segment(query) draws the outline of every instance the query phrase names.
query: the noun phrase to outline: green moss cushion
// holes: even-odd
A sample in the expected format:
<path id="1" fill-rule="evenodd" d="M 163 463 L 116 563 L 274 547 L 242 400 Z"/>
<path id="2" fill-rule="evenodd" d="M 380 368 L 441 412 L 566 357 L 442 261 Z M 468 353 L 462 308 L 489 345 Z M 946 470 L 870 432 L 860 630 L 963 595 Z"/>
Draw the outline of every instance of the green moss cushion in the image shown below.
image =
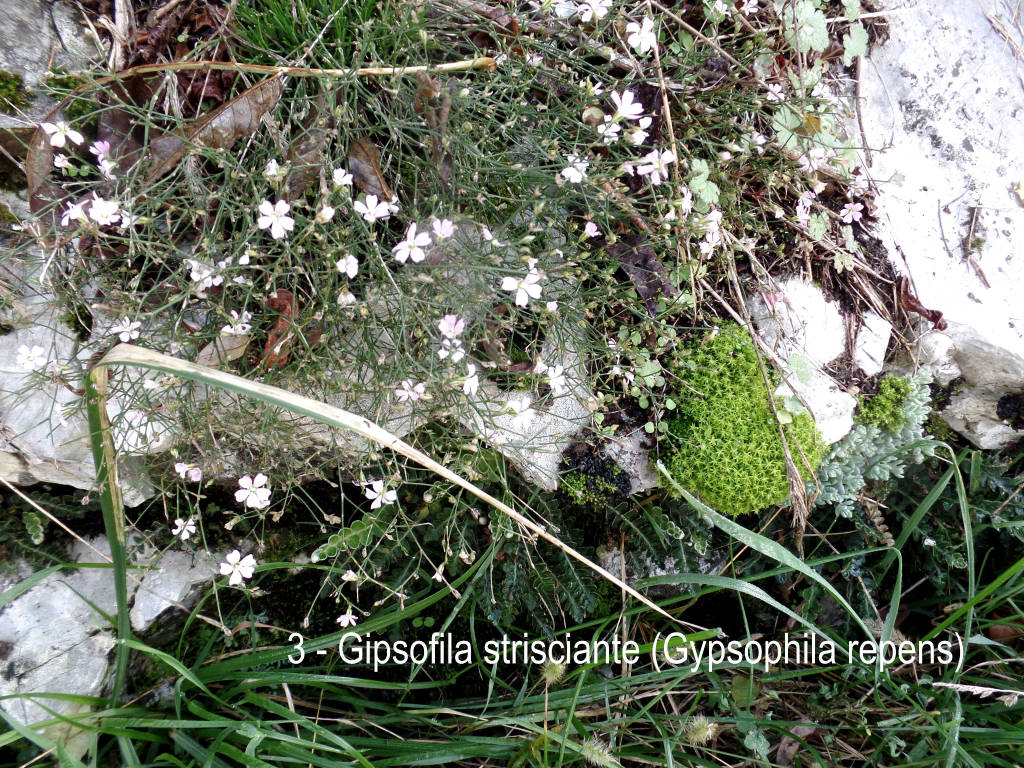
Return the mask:
<path id="1" fill-rule="evenodd" d="M 681 382 L 675 398 L 679 416 L 671 422 L 665 446 L 668 450 L 667 465 L 678 482 L 716 510 L 734 516 L 755 511 L 769 505 L 785 502 L 790 493 L 780 437 L 753 345 L 744 330 L 734 325 L 721 328 L 683 356 L 675 372 Z M 784 426 L 793 459 L 807 481 L 821 460 L 823 448 L 812 417 L 804 410 Z M 777 385 L 777 374 L 769 367 L 772 388 Z M 800 457 L 797 445 L 811 467 L 809 471 Z"/>

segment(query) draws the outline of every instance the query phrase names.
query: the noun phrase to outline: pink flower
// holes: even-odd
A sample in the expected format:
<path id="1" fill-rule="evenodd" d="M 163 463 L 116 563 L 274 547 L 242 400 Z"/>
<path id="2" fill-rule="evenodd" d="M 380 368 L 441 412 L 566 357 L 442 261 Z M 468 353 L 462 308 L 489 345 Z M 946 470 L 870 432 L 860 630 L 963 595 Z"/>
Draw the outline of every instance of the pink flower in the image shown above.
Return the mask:
<path id="1" fill-rule="evenodd" d="M 405 379 L 396 390 L 396 395 L 400 402 L 412 401 L 414 402 L 418 400 L 426 393 L 425 383 L 416 383 L 411 379 Z"/>
<path id="2" fill-rule="evenodd" d="M 849 224 L 859 221 L 863 216 L 863 212 L 864 206 L 859 203 L 851 203 L 844 204 L 844 206 L 840 214 L 841 220 Z"/>
<path id="3" fill-rule="evenodd" d="M 440 331 L 444 337 L 454 340 L 464 331 L 465 325 L 465 320 L 454 314 L 447 314 L 442 319 L 438 325 Z"/>
<path id="4" fill-rule="evenodd" d="M 446 239 L 454 235 L 454 225 L 452 221 L 447 219 L 441 219 L 432 221 L 432 228 L 435 237 L 439 240 Z"/>
<path id="5" fill-rule="evenodd" d="M 349 627 L 353 627 L 357 624 L 358 618 L 350 611 L 340 615 L 336 619 L 336 621 L 340 627 L 344 628 Z"/>

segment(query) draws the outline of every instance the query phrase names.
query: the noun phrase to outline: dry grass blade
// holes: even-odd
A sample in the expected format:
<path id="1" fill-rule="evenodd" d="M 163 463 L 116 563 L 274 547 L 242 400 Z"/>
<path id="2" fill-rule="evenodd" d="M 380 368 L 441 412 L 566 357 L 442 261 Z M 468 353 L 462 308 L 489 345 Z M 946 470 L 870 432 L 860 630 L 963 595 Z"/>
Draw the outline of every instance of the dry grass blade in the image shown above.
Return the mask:
<path id="1" fill-rule="evenodd" d="M 105 381 L 105 369 L 110 366 L 126 365 L 164 372 L 244 395 L 339 428 L 347 429 L 405 457 L 464 489 L 507 516 L 526 531 L 556 547 L 568 556 L 578 561 L 641 603 L 669 620 L 693 630 L 706 629 L 675 618 L 619 578 L 563 542 L 539 525 L 462 477 L 368 419 L 336 407 L 274 387 L 129 344 L 117 344 L 90 371 L 90 380 L 100 377 Z M 105 396 L 98 403 L 100 410 L 105 409 Z M 101 395 L 106 391 L 97 387 Z"/>

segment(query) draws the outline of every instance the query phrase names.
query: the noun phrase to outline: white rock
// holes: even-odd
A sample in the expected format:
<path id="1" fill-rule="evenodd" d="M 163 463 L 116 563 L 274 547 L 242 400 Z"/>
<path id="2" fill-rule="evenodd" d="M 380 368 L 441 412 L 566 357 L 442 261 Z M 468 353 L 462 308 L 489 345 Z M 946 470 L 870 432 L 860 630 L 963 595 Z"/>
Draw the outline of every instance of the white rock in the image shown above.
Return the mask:
<path id="1" fill-rule="evenodd" d="M 868 377 L 882 372 L 886 352 L 893 328 L 890 323 L 873 311 L 869 310 L 862 316 L 862 324 L 857 336 L 854 353 L 854 362 Z"/>
<path id="2" fill-rule="evenodd" d="M 185 603 L 197 586 L 219 575 L 218 564 L 221 559 L 204 552 L 194 554 L 182 551 L 170 550 L 159 556 L 149 570 L 145 571 L 135 595 L 135 599 L 130 613 L 133 630 L 137 632 L 145 632 L 165 610 L 174 605 Z"/>
<path id="3" fill-rule="evenodd" d="M 630 494 L 636 494 L 657 487 L 660 481 L 659 476 L 652 463 L 649 450 L 646 446 L 652 438 L 641 427 L 626 434 L 613 436 L 605 446 L 605 453 L 611 458 L 629 475 L 631 482 Z"/>
<path id="4" fill-rule="evenodd" d="M 99 612 L 116 614 L 116 601 L 109 568 L 82 568 L 70 574 L 56 573 L 50 575 L 0 610 L 0 640 L 10 643 L 12 647 L 4 666 L 9 674 L 0 675 L 0 696 L 41 692 L 60 692 L 93 696 L 101 693 L 108 666 L 108 653 L 115 643 L 108 623 Z M 23 698 L 0 699 L 0 706 L 11 716 L 23 723 L 29 724 L 49 719 L 50 715 L 38 704 Z M 97 537 L 86 544 L 76 543 L 70 551 L 73 562 L 107 563 L 101 555 L 109 556 L 109 545 L 104 537 Z M 57 712 L 63 712 L 69 706 L 67 701 L 41 699 L 45 704 Z M 134 591 L 133 583 L 129 580 L 129 596 Z"/>
<path id="5" fill-rule="evenodd" d="M 790 362 L 787 380 L 780 384 L 775 393 L 779 397 L 793 396 L 795 390 L 812 414 L 825 444 L 832 444 L 846 435 L 853 428 L 853 414 L 857 404 L 856 398 L 842 389 L 821 368 L 842 354 L 845 348 L 846 328 L 836 303 L 827 301 L 818 288 L 798 278 L 791 278 L 780 283 L 770 306 L 763 294 L 755 294 L 747 300 L 749 311 L 761 337 L 781 360 Z M 810 375 L 802 369 L 810 366 Z"/>
<path id="6" fill-rule="evenodd" d="M 894 0 L 888 40 L 871 52 L 861 80 L 862 116 L 867 145 L 885 150 L 873 153 L 870 173 L 881 190 L 876 200 L 882 238 L 898 271 L 912 276 L 916 294 L 926 307 L 944 312 L 951 355 L 936 349 L 937 337 L 927 333 L 912 356 L 937 361 L 932 371 L 938 381 L 948 381 L 962 368 L 967 386 L 942 414 L 948 423 L 980 447 L 1002 447 L 1024 435 L 1002 424 L 995 411 L 1000 396 L 1024 390 L 1024 312 L 1020 310 L 1024 284 L 1019 232 L 1024 231 L 1024 209 L 1014 190 L 1024 179 L 1024 91 L 1018 78 L 1020 66 L 1012 50 L 984 14 L 1006 15 L 1001 6 L 978 3 L 949 3 L 938 0 Z"/>

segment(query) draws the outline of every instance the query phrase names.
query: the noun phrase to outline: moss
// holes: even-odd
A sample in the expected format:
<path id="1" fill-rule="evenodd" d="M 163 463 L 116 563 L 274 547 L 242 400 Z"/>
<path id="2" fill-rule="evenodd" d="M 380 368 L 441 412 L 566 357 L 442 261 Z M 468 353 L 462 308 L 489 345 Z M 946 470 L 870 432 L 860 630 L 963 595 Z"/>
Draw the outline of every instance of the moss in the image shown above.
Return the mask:
<path id="1" fill-rule="evenodd" d="M 879 382 L 878 391 L 874 396 L 861 400 L 860 405 L 855 421 L 862 424 L 872 424 L 888 432 L 893 432 L 900 428 L 903 418 L 902 409 L 911 390 L 910 382 L 904 377 L 894 376 L 887 376 Z"/>
<path id="2" fill-rule="evenodd" d="M 19 223 L 20 219 L 14 214 L 6 204 L 0 202 L 0 229 L 6 225 L 11 225 Z"/>
<path id="3" fill-rule="evenodd" d="M 19 75 L 0 70 L 0 109 L 9 109 L 23 107 L 28 104 L 28 95 L 24 87 L 24 83 L 23 78 Z"/>
<path id="4" fill-rule="evenodd" d="M 758 510 L 769 505 L 783 503 L 789 497 L 789 485 L 784 455 L 775 417 L 752 342 L 738 326 L 730 325 L 720 329 L 703 343 L 690 349 L 673 372 L 687 385 L 673 394 L 679 416 L 669 424 L 669 431 L 662 439 L 669 469 L 680 484 L 700 496 L 704 502 L 721 512 L 736 516 Z M 804 412 L 796 415 L 784 427 L 791 454 L 805 479 L 809 479 L 820 462 L 823 452 L 823 446 L 811 416 Z M 777 376 L 772 373 L 772 385 L 777 384 Z M 801 452 L 806 458 L 809 470 L 800 457 Z"/>
<path id="5" fill-rule="evenodd" d="M 99 105 L 94 99 L 89 98 L 83 93 L 71 98 L 63 111 L 65 119 L 70 123 L 79 127 L 88 126 L 94 121 Z M 62 70 L 56 70 L 47 74 L 45 78 L 45 86 L 48 94 L 59 101 L 64 100 L 73 90 L 89 81 L 81 77 L 68 74 Z"/>
<path id="6" fill-rule="evenodd" d="M 626 498 L 630 492 L 631 484 L 628 474 L 607 455 L 588 452 L 567 462 L 568 470 L 561 475 L 560 488 L 571 504 L 582 507 L 604 509 Z"/>

